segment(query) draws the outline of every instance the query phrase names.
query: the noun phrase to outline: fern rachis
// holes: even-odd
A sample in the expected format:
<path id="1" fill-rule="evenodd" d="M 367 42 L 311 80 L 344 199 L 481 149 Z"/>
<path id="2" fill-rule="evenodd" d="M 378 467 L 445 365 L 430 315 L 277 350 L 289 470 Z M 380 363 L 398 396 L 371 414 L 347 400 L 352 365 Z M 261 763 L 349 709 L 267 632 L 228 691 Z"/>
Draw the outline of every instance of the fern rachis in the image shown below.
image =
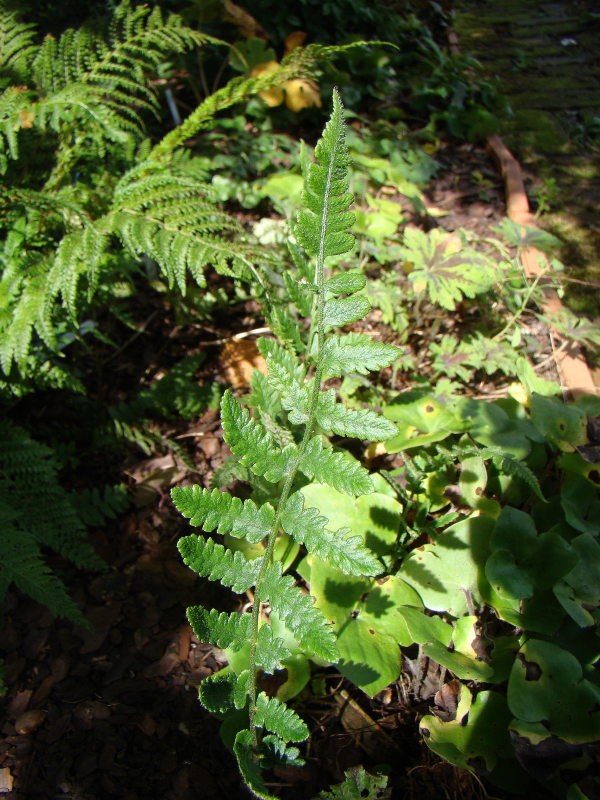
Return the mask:
<path id="1" fill-rule="evenodd" d="M 257 797 L 270 797 L 259 770 L 276 752 L 280 763 L 299 764 L 297 749 L 285 743 L 305 740 L 309 731 L 296 714 L 274 698 L 269 699 L 257 690 L 258 669 L 279 670 L 287 652 L 281 639 L 273 634 L 263 612 L 270 609 L 293 635 L 305 653 L 333 663 L 337 659 L 336 636 L 310 596 L 300 593 L 292 576 L 283 574 L 282 563 L 274 559 L 276 542 L 283 531 L 307 549 L 350 574 L 375 576 L 383 568 L 372 552 L 346 530 L 327 531 L 327 520 L 313 508 L 305 508 L 302 496 L 297 490 L 300 473 L 355 497 L 374 490 L 368 472 L 345 452 L 336 452 L 317 430 L 316 426 L 363 438 L 386 438 L 396 428 L 372 412 L 358 412 L 336 402 L 331 392 L 321 389 L 325 374 L 342 374 L 357 354 L 363 371 L 392 364 L 398 354 L 398 348 L 371 342 L 356 334 L 330 336 L 328 330 L 363 316 L 369 308 L 353 294 L 365 285 L 354 273 L 343 273 L 327 281 L 325 266 L 327 257 L 344 253 L 353 248 L 351 201 L 347 177 L 348 158 L 344 137 L 343 109 L 335 92 L 332 115 L 315 150 L 316 161 L 306 167 L 304 205 L 293 234 L 314 262 L 314 347 L 308 347 L 305 366 L 287 349 L 274 342 L 260 342 L 270 373 L 255 385 L 257 400 L 271 392 L 266 411 L 287 413 L 288 426 L 304 426 L 301 435 L 276 438 L 227 391 L 222 399 L 221 410 L 224 436 L 235 457 L 256 475 L 280 486 L 273 504 L 238 500 L 225 493 L 190 487 L 172 490 L 175 506 L 195 524 L 265 545 L 261 556 L 252 561 L 209 538 L 186 536 L 178 545 L 186 563 L 200 574 L 242 592 L 254 586 L 254 600 L 250 619 L 209 612 L 202 608 L 189 609 L 188 617 L 198 636 L 215 644 L 227 642 L 234 651 L 249 642 L 247 668 L 238 675 L 218 673 L 202 683 L 199 698 L 210 711 L 247 708 L 249 726 L 237 734 L 234 748 L 243 778 Z"/>

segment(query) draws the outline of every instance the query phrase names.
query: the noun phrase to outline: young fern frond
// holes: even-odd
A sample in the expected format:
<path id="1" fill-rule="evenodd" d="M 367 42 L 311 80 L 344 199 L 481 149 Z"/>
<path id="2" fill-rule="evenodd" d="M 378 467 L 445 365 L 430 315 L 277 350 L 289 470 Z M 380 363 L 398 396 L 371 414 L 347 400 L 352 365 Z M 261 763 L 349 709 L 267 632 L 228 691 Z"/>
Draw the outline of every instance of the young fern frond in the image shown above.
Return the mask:
<path id="1" fill-rule="evenodd" d="M 186 563 L 199 574 L 242 592 L 254 587 L 252 614 L 237 622 L 235 617 L 195 607 L 188 612 L 193 628 L 203 640 L 239 649 L 244 639 L 248 646 L 247 667 L 237 676 L 230 670 L 205 680 L 200 689 L 200 699 L 208 709 L 221 713 L 247 707 L 248 727 L 237 734 L 234 749 L 243 778 L 257 797 L 270 798 L 260 771 L 277 763 L 300 764 L 297 748 L 288 748 L 286 743 L 304 741 L 309 730 L 295 712 L 257 690 L 258 670 L 271 671 L 285 667 L 287 647 L 274 632 L 275 619 L 285 626 L 305 653 L 332 663 L 339 658 L 335 632 L 310 595 L 303 593 L 293 575 L 284 574 L 282 562 L 274 559 L 276 541 L 285 533 L 311 553 L 350 575 L 376 576 L 382 565 L 359 536 L 349 536 L 349 530 L 328 531 L 327 520 L 314 508 L 304 508 L 301 474 L 354 496 L 373 492 L 373 482 L 366 469 L 345 450 L 335 450 L 318 429 L 361 438 L 382 439 L 394 434 L 396 427 L 372 411 L 349 409 L 336 401 L 334 390 L 321 390 L 324 375 L 381 368 L 390 365 L 400 353 L 397 347 L 372 342 L 369 337 L 358 334 L 327 337 L 328 328 L 361 318 L 370 307 L 364 297 L 354 294 L 366 286 L 364 277 L 354 272 L 325 277 L 325 259 L 351 250 L 355 240 L 349 229 L 353 222 L 347 172 L 348 155 L 344 139 L 343 109 L 336 91 L 333 100 L 333 113 L 315 152 L 317 162 L 306 166 L 304 208 L 295 227 L 296 239 L 315 260 L 311 268 L 296 251 L 307 282 L 306 295 L 313 307 L 315 341 L 307 348 L 304 363 L 287 348 L 273 340 L 259 339 L 258 346 L 267 363 L 267 377 L 255 372 L 247 400 L 260 413 L 253 417 L 228 390 L 222 398 L 221 415 L 225 440 L 241 464 L 278 487 L 275 500 L 258 506 L 253 500 L 242 501 L 225 493 L 193 487 L 172 490 L 173 503 L 195 525 L 245 539 L 256 547 L 262 542 L 262 555 L 250 562 L 240 553 L 203 537 L 187 536 L 178 545 Z M 170 141 L 154 153 L 167 155 Z M 263 611 L 272 618 L 265 622 Z"/>

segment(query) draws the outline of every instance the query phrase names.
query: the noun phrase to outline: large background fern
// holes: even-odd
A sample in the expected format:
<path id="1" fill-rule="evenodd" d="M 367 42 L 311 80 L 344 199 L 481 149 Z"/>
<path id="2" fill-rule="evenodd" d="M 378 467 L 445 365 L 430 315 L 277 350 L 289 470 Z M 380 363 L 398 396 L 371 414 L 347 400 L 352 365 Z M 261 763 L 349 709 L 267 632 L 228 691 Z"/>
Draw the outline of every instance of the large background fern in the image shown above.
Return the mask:
<path id="1" fill-rule="evenodd" d="M 201 286 L 207 266 L 227 275 L 261 284 L 261 265 L 270 262 L 263 249 L 253 248 L 240 225 L 219 207 L 207 185 L 206 163 L 191 157 L 185 147 L 188 138 L 209 126 L 217 112 L 256 93 L 294 77 L 308 75 L 318 59 L 332 56 L 336 49 L 316 46 L 293 52 L 274 73 L 253 78 L 237 78 L 207 98 L 184 122 L 153 144 L 148 123 L 166 110 L 156 77 L 159 65 L 177 53 L 217 41 L 185 25 L 180 17 L 123 2 L 107 25 L 65 31 L 58 39 L 48 35 L 38 47 L 31 26 L 19 23 L 16 14 L 0 9 L 0 171 L 5 175 L 0 188 L 0 230 L 7 231 L 0 257 L 0 367 L 6 376 L 29 375 L 52 376 L 55 384 L 65 383 L 56 355 L 66 332 L 76 333 L 82 317 L 89 313 L 98 287 L 106 287 L 136 271 L 141 255 L 155 263 L 169 286 L 185 292 L 188 275 Z"/>
<path id="2" fill-rule="evenodd" d="M 86 539 L 87 532 L 72 498 L 58 483 L 58 475 L 51 450 L 31 438 L 22 428 L 3 421 L 0 425 L 0 602 L 11 584 L 49 608 L 52 613 L 80 623 L 85 621 L 81 612 L 69 595 L 63 583 L 49 568 L 43 559 L 43 551 L 48 549 L 83 569 L 98 570 L 105 566 Z"/>

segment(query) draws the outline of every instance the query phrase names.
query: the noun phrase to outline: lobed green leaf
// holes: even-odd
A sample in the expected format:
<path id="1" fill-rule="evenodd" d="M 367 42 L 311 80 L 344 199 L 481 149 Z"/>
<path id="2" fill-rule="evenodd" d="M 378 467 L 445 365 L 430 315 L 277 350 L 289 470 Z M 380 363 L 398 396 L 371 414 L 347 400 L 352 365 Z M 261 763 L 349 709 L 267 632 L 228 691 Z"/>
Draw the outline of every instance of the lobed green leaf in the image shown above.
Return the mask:
<path id="1" fill-rule="evenodd" d="M 268 674 L 272 674 L 276 671 L 282 668 L 282 662 L 292 655 L 281 638 L 273 636 L 273 630 L 269 624 L 265 624 L 259 629 L 255 659 L 257 664 L 262 667 L 263 671 Z"/>
<path id="2" fill-rule="evenodd" d="M 262 800 L 278 800 L 277 797 L 269 793 L 263 781 L 262 776 L 257 757 L 254 752 L 252 734 L 250 730 L 244 729 L 237 733 L 233 747 L 234 751 L 242 777 L 254 795 Z"/>
<path id="3" fill-rule="evenodd" d="M 339 273 L 325 281 L 324 287 L 326 291 L 335 294 L 353 294 L 361 290 L 365 287 L 367 282 L 366 278 L 362 272 L 354 271 Z"/>
<path id="4" fill-rule="evenodd" d="M 239 538 L 243 538 L 252 543 L 259 542 L 269 534 L 274 521 L 274 508 L 268 503 L 259 507 L 251 500 L 243 501 L 217 489 L 209 490 L 196 485 L 189 487 L 175 487 L 171 493 L 174 504 L 183 516 L 190 519 L 190 524 L 202 528 L 209 533 L 215 530 L 221 534 L 231 534 Z"/>
<path id="5" fill-rule="evenodd" d="M 360 295 L 351 297 L 339 298 L 325 302 L 324 309 L 323 322 L 326 327 L 340 327 L 361 319 L 368 313 L 371 308 L 371 304 L 365 296 Z"/>
<path id="6" fill-rule="evenodd" d="M 308 164 L 303 199 L 304 208 L 300 213 L 293 231 L 296 239 L 309 255 L 326 257 L 346 253 L 354 247 L 354 237 L 348 230 L 354 223 L 355 215 L 347 210 L 353 201 L 353 197 L 348 191 L 348 165 L 350 160 L 345 142 L 345 127 L 343 119 L 343 109 L 338 93 L 334 90 L 333 101 L 333 112 L 315 149 L 316 162 Z"/>
<path id="7" fill-rule="evenodd" d="M 362 438 L 374 441 L 382 441 L 388 439 L 398 433 L 395 425 L 384 417 L 372 411 L 365 409 L 351 409 L 342 404 L 335 401 L 335 390 L 331 389 L 320 394 L 316 411 L 316 419 L 319 425 L 326 431 L 332 431 L 338 435 Z"/>

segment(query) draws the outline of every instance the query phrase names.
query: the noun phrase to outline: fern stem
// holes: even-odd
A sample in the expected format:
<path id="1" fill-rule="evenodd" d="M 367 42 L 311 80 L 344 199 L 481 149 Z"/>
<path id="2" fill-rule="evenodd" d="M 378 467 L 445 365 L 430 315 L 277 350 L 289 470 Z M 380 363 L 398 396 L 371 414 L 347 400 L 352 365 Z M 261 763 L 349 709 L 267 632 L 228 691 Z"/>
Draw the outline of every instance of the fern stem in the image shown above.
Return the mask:
<path id="1" fill-rule="evenodd" d="M 258 732 L 255 726 L 257 683 L 256 653 L 261 605 L 260 596 L 261 583 L 271 563 L 284 507 L 289 497 L 297 473 L 307 445 L 312 436 L 315 424 L 316 413 L 321 386 L 323 370 L 323 355 L 325 340 L 324 309 L 325 301 L 325 244 L 329 212 L 329 199 L 335 159 L 335 149 L 329 161 L 320 230 L 319 245 L 316 261 L 316 286 L 317 352 L 315 362 L 315 373 L 304 432 L 298 451 L 281 491 L 273 524 L 268 536 L 263 560 L 255 585 L 255 602 L 253 606 L 249 635 L 250 640 L 248 693 L 249 697 L 249 723 L 253 747 L 258 747 Z"/>

